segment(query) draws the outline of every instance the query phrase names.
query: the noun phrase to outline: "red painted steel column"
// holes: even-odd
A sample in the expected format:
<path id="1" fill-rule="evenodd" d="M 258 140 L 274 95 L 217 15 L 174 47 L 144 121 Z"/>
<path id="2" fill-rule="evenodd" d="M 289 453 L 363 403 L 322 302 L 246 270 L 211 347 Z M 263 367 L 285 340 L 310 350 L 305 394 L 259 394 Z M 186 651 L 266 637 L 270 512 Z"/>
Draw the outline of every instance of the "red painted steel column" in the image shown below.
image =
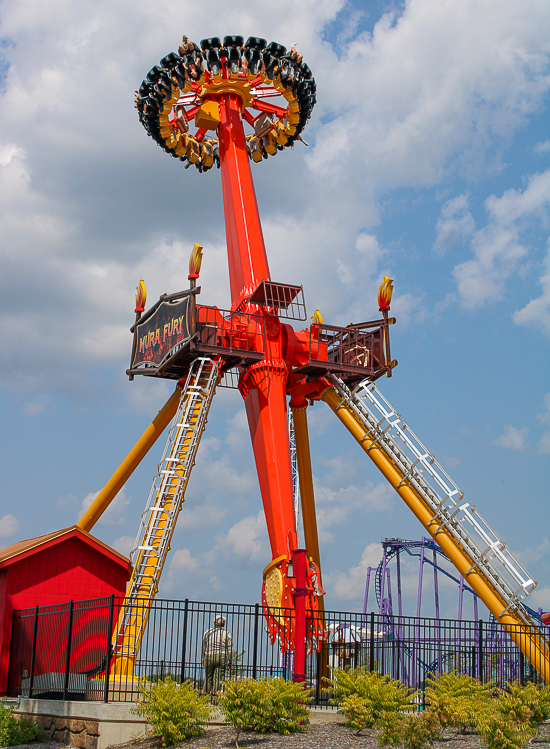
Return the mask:
<path id="1" fill-rule="evenodd" d="M 296 586 L 294 591 L 295 605 L 295 645 L 293 682 L 305 682 L 306 678 L 305 671 L 306 647 L 306 597 L 308 592 L 307 587 L 307 558 L 305 549 L 297 549 L 292 551 L 293 568 L 296 581 Z"/>
<path id="2" fill-rule="evenodd" d="M 284 360 L 284 343 L 283 328 L 277 317 L 260 310 L 266 319 L 266 343 L 265 360 L 248 368 L 241 380 L 240 387 L 245 403 L 273 558 L 289 555 L 289 551 L 296 546 L 296 533 L 286 407 L 286 381 L 289 373 Z M 223 196 L 227 239 L 232 303 L 233 308 L 264 279 L 269 280 L 269 270 L 244 133 L 241 111 L 242 102 L 238 94 L 226 93 L 219 97 L 221 123 L 218 129 Z"/>
<path id="3" fill-rule="evenodd" d="M 233 306 L 240 300 L 243 290 L 251 291 L 262 279 L 269 279 L 269 270 L 247 149 L 242 120 L 242 100 L 238 95 L 229 93 L 221 96 L 219 102 L 221 123 L 218 129 L 221 174 L 228 253 L 231 297 Z"/>

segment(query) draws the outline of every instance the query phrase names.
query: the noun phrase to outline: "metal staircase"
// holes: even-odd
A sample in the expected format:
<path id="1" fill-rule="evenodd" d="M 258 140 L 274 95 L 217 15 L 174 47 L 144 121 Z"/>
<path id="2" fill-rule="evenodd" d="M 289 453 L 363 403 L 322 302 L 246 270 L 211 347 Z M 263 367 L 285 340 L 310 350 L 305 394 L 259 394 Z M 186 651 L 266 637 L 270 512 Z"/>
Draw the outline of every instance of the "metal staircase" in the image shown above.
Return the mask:
<path id="1" fill-rule="evenodd" d="M 187 485 L 205 426 L 210 405 L 220 377 L 218 361 L 208 358 L 197 358 L 192 363 L 181 396 L 180 402 L 169 433 L 164 453 L 147 502 L 131 557 L 134 567 L 113 640 L 114 651 L 116 659 L 114 673 L 127 676 L 131 674 L 147 622 L 151 604 L 158 590 L 158 585 L 178 516 L 182 506 Z"/>
<path id="2" fill-rule="evenodd" d="M 432 536 L 444 550 L 460 572 L 547 681 L 550 676 L 550 645 L 521 602 L 537 585 L 471 503 L 463 501 L 464 494 L 456 485 L 371 381 L 365 380 L 352 391 L 337 376 L 329 375 L 334 392 L 326 391 L 323 397 L 378 466 Z"/>

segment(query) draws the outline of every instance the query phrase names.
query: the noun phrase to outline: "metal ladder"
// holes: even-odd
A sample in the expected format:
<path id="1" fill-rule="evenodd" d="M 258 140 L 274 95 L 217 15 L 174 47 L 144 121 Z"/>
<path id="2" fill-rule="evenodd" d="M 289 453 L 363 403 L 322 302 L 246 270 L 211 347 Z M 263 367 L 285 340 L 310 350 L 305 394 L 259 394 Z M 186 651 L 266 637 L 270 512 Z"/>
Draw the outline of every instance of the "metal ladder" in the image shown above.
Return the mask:
<path id="1" fill-rule="evenodd" d="M 526 637 L 536 659 L 537 670 L 544 670 L 546 679 L 550 671 L 550 646 L 521 602 L 538 585 L 481 516 L 472 504 L 463 501 L 464 494 L 452 480 L 371 381 L 364 380 L 352 392 L 336 375 L 327 376 L 341 401 L 335 410 L 346 409 L 361 430 L 367 451 L 380 450 L 401 478 L 394 488 L 407 485 L 424 507 L 429 509 L 429 520 L 426 527 L 435 540 L 440 532 L 449 538 L 462 557 L 472 564 L 464 576 L 476 572 L 503 603 L 500 616 L 508 614 L 522 630 L 523 645 Z"/>
<path id="2" fill-rule="evenodd" d="M 297 462 L 297 451 L 293 416 L 292 411 L 289 407 L 288 412 L 288 432 L 291 462 L 293 493 L 296 528 L 298 529 L 301 513 L 299 480 Z"/>
<path id="3" fill-rule="evenodd" d="M 141 642 L 152 602 L 158 590 L 158 585 L 178 516 L 182 506 L 187 485 L 196 456 L 213 396 L 220 377 L 218 361 L 208 358 L 197 358 L 192 364 L 181 395 L 179 406 L 171 426 L 159 469 L 152 486 L 131 557 L 134 567 L 113 640 L 116 658 L 115 673 L 128 675 L 132 670 Z"/>

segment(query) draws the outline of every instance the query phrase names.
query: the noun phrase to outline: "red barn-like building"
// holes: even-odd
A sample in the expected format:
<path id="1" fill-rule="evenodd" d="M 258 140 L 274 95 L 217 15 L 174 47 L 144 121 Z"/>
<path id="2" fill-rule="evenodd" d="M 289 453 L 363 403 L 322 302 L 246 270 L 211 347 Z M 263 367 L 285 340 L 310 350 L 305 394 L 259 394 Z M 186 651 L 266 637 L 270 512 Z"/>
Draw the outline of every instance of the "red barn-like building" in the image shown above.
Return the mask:
<path id="1" fill-rule="evenodd" d="M 124 596 L 127 582 L 131 573 L 131 565 L 127 558 L 77 526 L 73 526 L 50 534 L 17 543 L 0 551 L 0 695 L 6 694 L 7 686 L 13 614 L 14 610 L 65 603 L 71 600 L 83 600 L 112 596 Z"/>

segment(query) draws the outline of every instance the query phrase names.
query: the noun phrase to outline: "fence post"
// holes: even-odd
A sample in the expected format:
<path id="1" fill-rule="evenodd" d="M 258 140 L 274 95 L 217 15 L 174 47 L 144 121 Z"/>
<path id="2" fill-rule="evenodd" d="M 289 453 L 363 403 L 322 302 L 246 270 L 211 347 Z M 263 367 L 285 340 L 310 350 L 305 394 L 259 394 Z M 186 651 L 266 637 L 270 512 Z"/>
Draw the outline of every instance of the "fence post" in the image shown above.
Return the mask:
<path id="1" fill-rule="evenodd" d="M 110 598 L 108 621 L 106 658 L 104 693 L 104 702 L 108 704 L 110 671 L 110 666 L 112 655 L 112 638 L 114 614 L 114 594 L 112 594 Z"/>
<path id="2" fill-rule="evenodd" d="M 479 681 L 483 681 L 483 620 L 479 618 L 478 623 L 478 669 L 477 667 Z"/>
<path id="3" fill-rule="evenodd" d="M 370 616 L 370 643 L 369 664 L 369 668 L 370 672 L 373 672 L 375 667 L 374 652 L 374 613 L 375 612 L 371 611 Z"/>
<path id="4" fill-rule="evenodd" d="M 184 612 L 183 629 L 182 640 L 183 638 L 182 647 L 182 658 L 181 662 L 180 683 L 183 684 L 185 676 L 186 654 L 187 628 L 188 630 L 188 619 L 189 599 L 186 598 L 184 604 Z"/>
<path id="5" fill-rule="evenodd" d="M 519 651 L 519 680 L 522 687 L 525 683 L 524 672 L 524 655 L 522 651 Z"/>
<path id="6" fill-rule="evenodd" d="M 257 679 L 257 658 L 258 640 L 259 618 L 259 604 L 255 603 L 254 622 L 253 649 L 252 679 Z"/>
<path id="7" fill-rule="evenodd" d="M 66 658 L 65 674 L 62 699 L 66 702 L 67 698 L 69 679 L 70 663 L 73 619 L 74 601 L 71 599 L 69 609 L 69 615 L 67 639 Z"/>
<path id="8" fill-rule="evenodd" d="M 30 676 L 29 689 L 29 699 L 32 699 L 32 694 L 34 678 L 35 662 L 37 636 L 38 622 L 39 608 L 38 604 L 35 608 L 34 624 L 33 631 L 32 651 L 31 658 Z"/>
<path id="9" fill-rule="evenodd" d="M 321 677 L 321 663 L 323 643 L 321 643 L 321 649 L 317 650 L 316 659 L 316 676 L 315 699 L 315 704 L 318 705 L 320 704 L 320 697 L 321 683 L 320 685 Z"/>

